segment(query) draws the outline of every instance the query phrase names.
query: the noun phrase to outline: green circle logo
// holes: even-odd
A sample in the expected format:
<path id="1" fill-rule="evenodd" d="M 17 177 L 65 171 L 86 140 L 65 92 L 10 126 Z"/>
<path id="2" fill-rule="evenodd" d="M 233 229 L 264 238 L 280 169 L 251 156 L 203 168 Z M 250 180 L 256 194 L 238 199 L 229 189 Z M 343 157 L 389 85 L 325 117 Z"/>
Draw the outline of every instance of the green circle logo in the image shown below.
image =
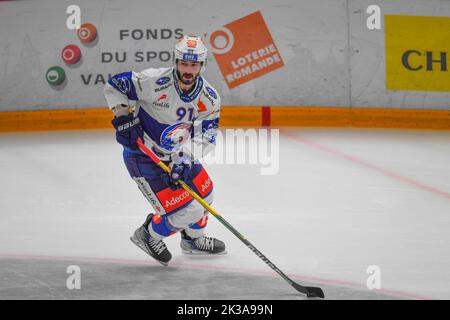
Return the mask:
<path id="1" fill-rule="evenodd" d="M 50 68 L 49 68 L 46 73 L 46 79 L 49 84 L 53 86 L 56 86 L 61 84 L 65 79 L 65 73 L 64 69 L 58 66 L 54 66 Z"/>

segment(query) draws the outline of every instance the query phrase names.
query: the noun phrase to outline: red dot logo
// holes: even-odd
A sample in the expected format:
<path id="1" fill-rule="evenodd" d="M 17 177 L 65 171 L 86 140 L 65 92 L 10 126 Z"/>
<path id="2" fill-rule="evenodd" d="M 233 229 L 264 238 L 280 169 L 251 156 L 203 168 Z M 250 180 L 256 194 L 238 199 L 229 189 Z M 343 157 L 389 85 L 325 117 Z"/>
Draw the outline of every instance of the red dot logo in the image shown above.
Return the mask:
<path id="1" fill-rule="evenodd" d="M 81 52 L 78 46 L 71 44 L 63 48 L 62 52 L 61 53 L 61 57 L 64 62 L 68 64 L 74 64 L 78 62 L 81 57 Z"/>
<path id="2" fill-rule="evenodd" d="M 89 23 L 85 23 L 81 25 L 79 31 L 78 29 L 77 35 L 80 41 L 85 44 L 93 42 L 96 39 L 97 35 L 97 30 L 95 26 L 93 24 Z"/>

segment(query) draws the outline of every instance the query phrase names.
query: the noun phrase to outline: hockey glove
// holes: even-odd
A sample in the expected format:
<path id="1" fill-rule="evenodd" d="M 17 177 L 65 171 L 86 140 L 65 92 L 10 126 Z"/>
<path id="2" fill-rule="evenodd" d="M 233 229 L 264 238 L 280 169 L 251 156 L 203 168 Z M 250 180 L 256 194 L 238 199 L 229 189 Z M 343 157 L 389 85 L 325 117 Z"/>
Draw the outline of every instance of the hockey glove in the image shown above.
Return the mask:
<path id="1" fill-rule="evenodd" d="M 169 186 L 172 190 L 176 190 L 178 186 L 178 181 L 181 180 L 186 182 L 188 180 L 190 172 L 192 168 L 192 163 L 189 157 L 185 157 L 181 151 L 176 160 L 171 163 L 171 169 L 170 173 L 163 173 L 161 177 L 165 184 Z"/>
<path id="2" fill-rule="evenodd" d="M 114 118 L 111 122 L 116 130 L 116 138 L 117 142 L 124 146 L 134 150 L 138 149 L 137 143 L 137 139 L 139 136 L 142 140 L 143 134 L 143 130 L 141 125 L 139 119 L 134 117 L 133 113 L 130 113 L 126 116 L 121 116 Z"/>

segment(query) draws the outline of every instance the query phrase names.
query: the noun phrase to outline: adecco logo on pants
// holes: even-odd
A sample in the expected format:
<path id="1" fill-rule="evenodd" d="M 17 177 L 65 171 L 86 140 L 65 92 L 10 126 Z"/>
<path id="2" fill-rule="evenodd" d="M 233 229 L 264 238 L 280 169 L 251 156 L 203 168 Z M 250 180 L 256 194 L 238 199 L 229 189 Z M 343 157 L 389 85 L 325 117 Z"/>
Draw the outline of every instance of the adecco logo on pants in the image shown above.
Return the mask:
<path id="1" fill-rule="evenodd" d="M 222 28 L 211 33 L 209 41 L 215 59 L 227 84 L 230 89 L 282 67 L 284 63 L 268 29 L 260 11 L 256 12 L 234 21 L 226 25 Z"/>
<path id="2" fill-rule="evenodd" d="M 386 86 L 388 90 L 442 91 L 445 92 L 450 92 L 449 70 L 450 38 L 450 18 L 442 17 L 408 16 L 394 15 L 385 15 L 386 66 Z"/>

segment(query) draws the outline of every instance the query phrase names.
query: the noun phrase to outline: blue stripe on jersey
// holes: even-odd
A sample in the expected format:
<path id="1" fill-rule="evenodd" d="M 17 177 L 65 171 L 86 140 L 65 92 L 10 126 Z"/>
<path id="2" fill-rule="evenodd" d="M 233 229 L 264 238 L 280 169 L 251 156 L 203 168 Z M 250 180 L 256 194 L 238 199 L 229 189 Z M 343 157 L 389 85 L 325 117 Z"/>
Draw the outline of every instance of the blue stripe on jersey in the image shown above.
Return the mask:
<path id="1" fill-rule="evenodd" d="M 131 72 L 126 72 L 117 74 L 112 77 L 112 78 L 108 80 L 108 83 L 112 86 L 117 90 L 128 97 L 129 100 L 133 100 L 137 101 L 138 97 L 136 91 L 132 78 L 132 72 L 130 71 Z"/>

